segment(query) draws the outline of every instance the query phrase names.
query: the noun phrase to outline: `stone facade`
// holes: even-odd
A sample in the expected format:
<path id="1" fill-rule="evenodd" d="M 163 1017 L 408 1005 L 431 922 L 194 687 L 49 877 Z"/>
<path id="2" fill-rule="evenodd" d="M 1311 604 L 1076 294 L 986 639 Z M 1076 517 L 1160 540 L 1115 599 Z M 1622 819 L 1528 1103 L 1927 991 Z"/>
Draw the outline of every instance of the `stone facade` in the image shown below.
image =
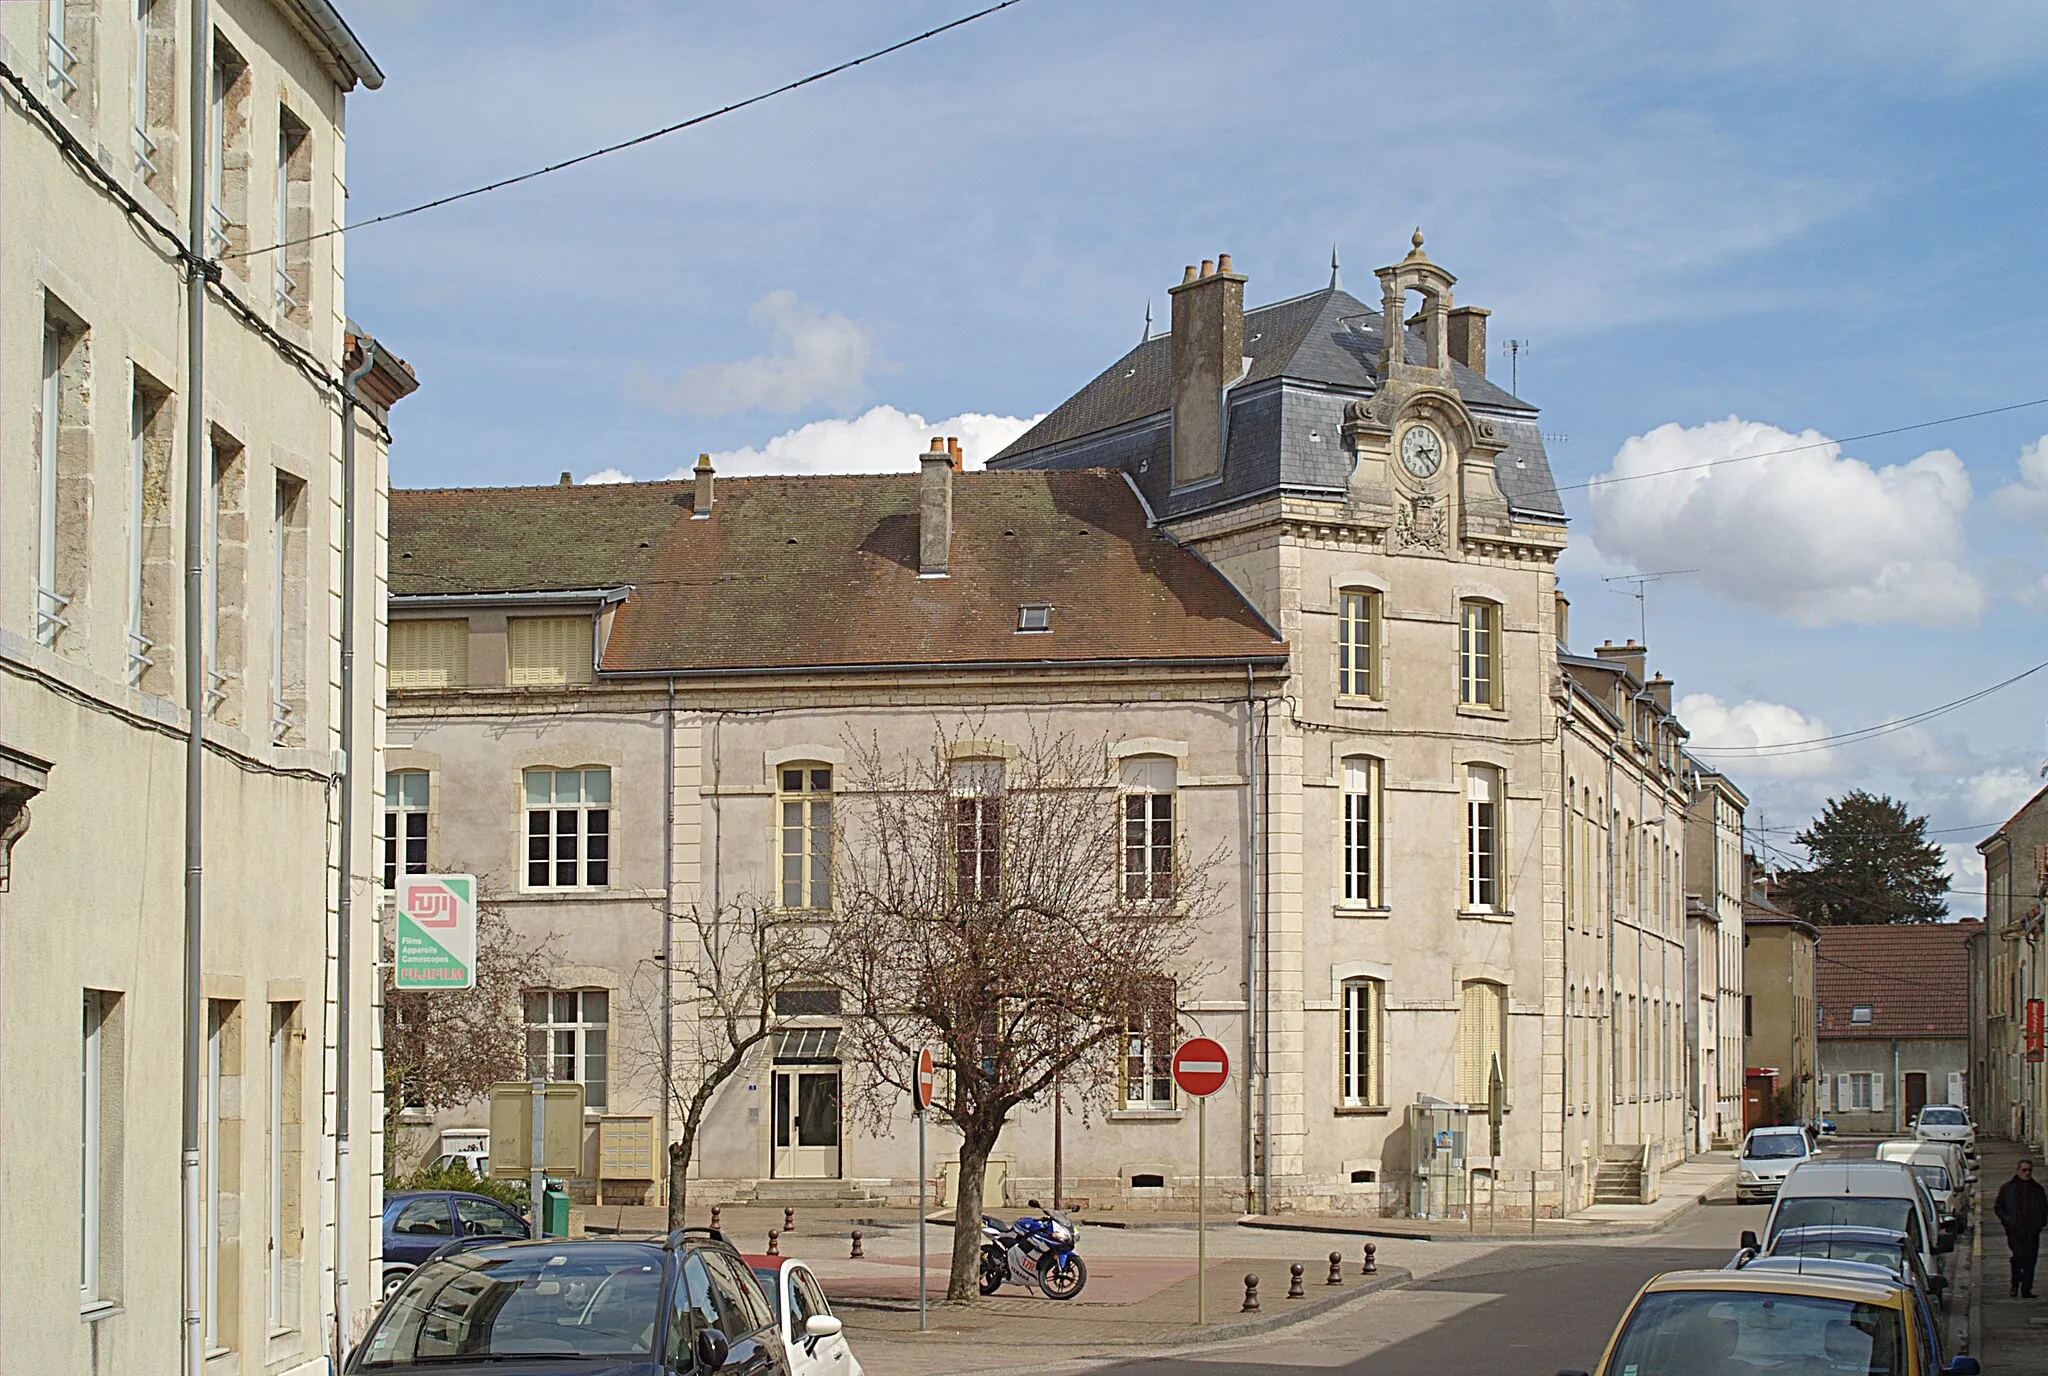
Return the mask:
<path id="1" fill-rule="evenodd" d="M 1817 930 L 1810 924 L 1789 916 L 1761 914 L 1749 907 L 1744 914 L 1745 1046 L 1745 1126 L 1808 1121 L 1818 1114 L 1818 1059 L 1816 969 Z M 1776 1098 L 1789 1092 L 1790 1113 L 1777 1113 Z"/>
<path id="2" fill-rule="evenodd" d="M 2043 911 L 2048 905 L 2048 789 L 2035 796 L 1978 847 L 1986 867 L 1986 928 L 1976 945 L 1976 986 L 1980 992 L 1979 1042 L 1974 1055 L 1972 1105 L 1982 1131 L 2026 1143 L 2038 1151 L 2048 1144 L 2048 1076 L 2043 1073 L 2039 1039 L 2028 1038 L 2028 1007 L 2048 998 L 2048 941 L 2043 940 Z"/>
<path id="3" fill-rule="evenodd" d="M 8 5 L 0 16 L 0 53 L 15 78 L 0 112 L 0 380 L 0 904 L 0 1234 L 8 1238 L 0 1368 L 152 1376 L 181 1371 L 181 1047 L 201 1038 L 203 1317 L 209 1372 L 323 1372 L 335 1331 L 335 1219 L 348 1211 L 352 1326 L 368 1313 L 380 1237 L 372 915 L 357 907 L 354 1021 L 341 1028 L 335 1007 L 343 509 L 356 513 L 356 769 L 373 775 L 380 718 L 385 406 L 415 385 L 389 358 L 364 385 L 384 390 L 358 421 L 356 486 L 344 490 L 342 409 L 295 349 L 337 377 L 349 363 L 338 237 L 290 253 L 288 285 L 267 256 L 228 258 L 208 299 L 204 400 L 188 385 L 182 240 L 188 162 L 189 8 L 65 3 L 58 34 L 44 5 Z M 220 231 L 206 256 L 340 223 L 345 92 L 381 78 L 325 2 L 290 4 L 216 3 L 213 48 L 227 74 Z M 182 971 L 187 668 L 211 649 L 203 771 L 203 1028 L 187 1028 Z M 219 498 L 208 551 L 186 551 L 188 408 L 201 405 Z M 215 596 L 208 646 L 187 641 L 182 573 L 189 556 L 206 562 Z M 354 1105 L 354 1172 L 346 1199 L 336 1199 L 334 1108 L 343 1095 Z M 356 866 L 370 858 L 371 798 L 358 795 Z M 335 1048 L 344 1034 L 358 1048 L 349 1085 L 336 1083 Z"/>
<path id="4" fill-rule="evenodd" d="M 1695 1151 L 1739 1145 L 1743 1130 L 1742 1106 L 1744 1059 L 1743 1034 L 1743 827 L 1748 798 L 1727 776 L 1702 768 L 1696 774 L 1696 788 L 1687 816 L 1685 836 L 1687 915 L 1686 1000 Z"/>

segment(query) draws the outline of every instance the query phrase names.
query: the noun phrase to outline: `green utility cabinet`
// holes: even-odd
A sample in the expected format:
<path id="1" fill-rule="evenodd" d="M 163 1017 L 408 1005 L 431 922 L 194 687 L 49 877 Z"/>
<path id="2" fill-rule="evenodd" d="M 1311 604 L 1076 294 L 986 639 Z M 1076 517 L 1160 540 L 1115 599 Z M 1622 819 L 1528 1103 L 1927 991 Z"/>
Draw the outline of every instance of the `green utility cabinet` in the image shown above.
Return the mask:
<path id="1" fill-rule="evenodd" d="M 552 1187 L 543 1192 L 542 1232 L 545 1237 L 567 1237 L 569 1230 L 570 1198 L 566 1192 Z"/>

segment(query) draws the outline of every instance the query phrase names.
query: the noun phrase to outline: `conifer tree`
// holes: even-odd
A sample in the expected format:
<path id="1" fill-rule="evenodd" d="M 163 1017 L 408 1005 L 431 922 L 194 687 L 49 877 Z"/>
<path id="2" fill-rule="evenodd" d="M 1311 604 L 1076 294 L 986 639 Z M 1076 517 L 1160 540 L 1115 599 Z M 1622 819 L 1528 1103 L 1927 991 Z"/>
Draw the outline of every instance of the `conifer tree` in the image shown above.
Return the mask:
<path id="1" fill-rule="evenodd" d="M 1821 814 L 1796 839 L 1809 852 L 1809 867 L 1782 875 L 1777 895 L 1794 914 L 1818 925 L 1889 923 L 1939 921 L 1947 916 L 1946 894 L 1950 883 L 1939 847 L 1926 840 L 1927 817 L 1910 815 L 1903 802 L 1857 789 L 1838 799 L 1830 798 Z"/>

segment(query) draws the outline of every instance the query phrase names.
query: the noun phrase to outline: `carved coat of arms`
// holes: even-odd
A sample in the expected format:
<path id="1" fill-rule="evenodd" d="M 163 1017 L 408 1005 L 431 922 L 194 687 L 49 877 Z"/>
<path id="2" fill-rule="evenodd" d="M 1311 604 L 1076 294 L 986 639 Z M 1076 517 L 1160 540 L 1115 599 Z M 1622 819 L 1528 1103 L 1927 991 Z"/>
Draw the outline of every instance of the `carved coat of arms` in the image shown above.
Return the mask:
<path id="1" fill-rule="evenodd" d="M 1403 549 L 1419 549 L 1443 552 L 1447 547 L 1447 522 L 1445 509 L 1440 498 L 1422 494 L 1403 504 L 1396 517 L 1395 534 L 1397 547 Z"/>

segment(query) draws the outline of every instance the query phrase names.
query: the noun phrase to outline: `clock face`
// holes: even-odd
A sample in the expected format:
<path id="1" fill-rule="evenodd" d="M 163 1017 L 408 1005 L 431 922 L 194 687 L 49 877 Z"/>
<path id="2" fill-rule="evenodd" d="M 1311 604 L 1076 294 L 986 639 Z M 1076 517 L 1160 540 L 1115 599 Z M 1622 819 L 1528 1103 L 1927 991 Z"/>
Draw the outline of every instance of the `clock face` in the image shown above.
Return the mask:
<path id="1" fill-rule="evenodd" d="M 1434 430 L 1426 424 L 1417 423 L 1409 427 L 1402 436 L 1400 447 L 1401 461 L 1406 470 L 1415 477 L 1425 479 L 1434 475 L 1442 464 L 1444 453 L 1443 442 Z"/>

